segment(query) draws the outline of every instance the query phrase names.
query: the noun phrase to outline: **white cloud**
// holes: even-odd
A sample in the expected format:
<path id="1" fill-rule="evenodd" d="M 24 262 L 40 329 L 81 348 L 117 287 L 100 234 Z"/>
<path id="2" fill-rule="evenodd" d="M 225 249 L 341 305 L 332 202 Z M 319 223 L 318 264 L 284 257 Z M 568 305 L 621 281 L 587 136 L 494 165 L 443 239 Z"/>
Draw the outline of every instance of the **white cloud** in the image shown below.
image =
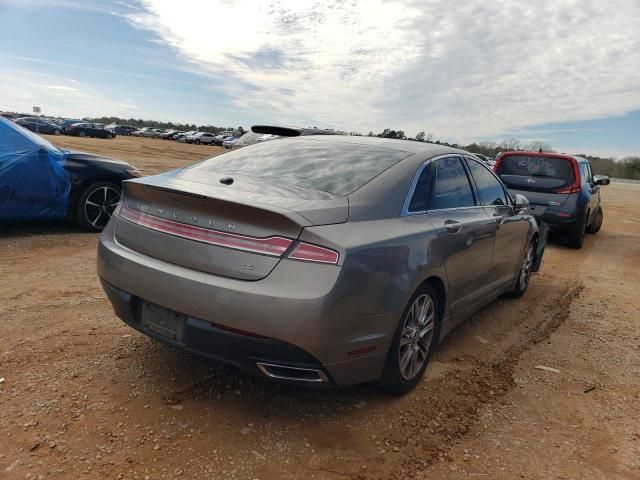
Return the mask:
<path id="1" fill-rule="evenodd" d="M 67 67 L 78 70 L 83 70 L 101 73 L 108 75 L 122 76 L 155 81 L 173 83 L 183 85 L 187 85 L 198 86 L 199 84 L 191 82 L 178 80 L 168 77 L 162 77 L 134 72 L 95 67 L 76 63 L 71 63 L 61 62 L 37 58 L 11 55 L 0 53 L 0 59 L 5 58 L 9 60 L 16 60 L 35 64 Z M 66 79 L 74 83 L 83 83 L 72 79 Z M 168 65 L 165 65 L 164 68 L 172 68 Z"/>
<path id="2" fill-rule="evenodd" d="M 140 107 L 128 99 L 112 99 L 104 92 L 64 77 L 25 70 L 18 70 L 2 69 L 0 73 L 0 98 L 2 98 L 2 108 L 9 111 L 23 112 L 31 109 L 31 106 L 40 106 L 44 115 L 71 115 L 80 117 L 89 116 L 101 116 L 105 114 L 111 114 L 129 116 Z"/>
<path id="3" fill-rule="evenodd" d="M 365 130 L 388 127 L 405 129 L 410 135 L 422 129 L 439 137 L 464 141 L 546 123 L 607 117 L 640 108 L 640 29 L 640 3 L 636 0 L 509 0 L 450 2 L 439 0 L 277 0 L 261 1 L 225 0 L 202 2 L 195 0 L 142 0 L 142 10 L 126 16 L 134 26 L 154 32 L 158 40 L 170 45 L 204 74 L 216 79 L 251 121 L 251 112 L 270 112 L 276 121 L 294 124 L 315 124 Z"/>
<path id="4" fill-rule="evenodd" d="M 34 87 L 38 88 L 42 88 L 67 92 L 78 92 L 78 89 L 76 88 L 71 87 L 63 85 L 50 85 L 34 84 L 30 84 L 28 85 Z"/>

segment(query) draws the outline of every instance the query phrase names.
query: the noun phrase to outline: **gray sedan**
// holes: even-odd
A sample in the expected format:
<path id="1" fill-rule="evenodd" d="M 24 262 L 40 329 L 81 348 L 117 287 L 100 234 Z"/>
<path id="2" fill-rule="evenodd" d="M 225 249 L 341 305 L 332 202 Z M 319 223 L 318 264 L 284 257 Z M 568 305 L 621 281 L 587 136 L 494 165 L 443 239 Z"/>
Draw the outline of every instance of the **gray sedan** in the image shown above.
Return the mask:
<path id="1" fill-rule="evenodd" d="M 531 273 L 539 267 L 545 244 L 534 219 L 526 214 L 527 200 L 519 194 L 513 199 L 499 179 L 479 159 L 461 150 L 423 143 L 362 137 L 310 136 L 257 144 L 163 174 L 123 182 L 123 199 L 100 239 L 97 269 L 104 289 L 118 316 L 132 327 L 162 342 L 280 381 L 343 386 L 372 381 L 393 392 L 406 392 L 419 383 L 432 352 L 444 336 L 478 309 L 505 293 L 517 298 L 526 291 Z"/>

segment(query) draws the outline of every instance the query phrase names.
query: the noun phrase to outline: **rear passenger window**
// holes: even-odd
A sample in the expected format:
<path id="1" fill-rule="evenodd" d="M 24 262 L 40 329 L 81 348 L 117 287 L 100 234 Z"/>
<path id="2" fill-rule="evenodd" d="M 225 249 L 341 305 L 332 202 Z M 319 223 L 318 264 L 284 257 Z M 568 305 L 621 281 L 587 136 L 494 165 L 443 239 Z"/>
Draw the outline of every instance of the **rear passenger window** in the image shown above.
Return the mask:
<path id="1" fill-rule="evenodd" d="M 427 207 L 428 193 L 428 188 L 430 173 L 429 167 L 428 166 L 423 169 L 417 182 L 414 191 L 411 201 L 407 210 L 412 213 L 417 213 L 426 211 Z"/>
<path id="2" fill-rule="evenodd" d="M 468 158 L 467 162 L 473 178 L 474 178 L 480 199 L 481 205 L 486 206 L 501 206 L 508 205 L 508 203 L 503 186 L 489 170 L 478 162 Z"/>
<path id="3" fill-rule="evenodd" d="M 428 210 L 434 210 L 454 208 L 461 208 L 475 206 L 472 190 L 467 176 L 460 159 L 456 157 L 437 159 L 432 165 L 434 172 L 434 184 L 428 205 Z"/>

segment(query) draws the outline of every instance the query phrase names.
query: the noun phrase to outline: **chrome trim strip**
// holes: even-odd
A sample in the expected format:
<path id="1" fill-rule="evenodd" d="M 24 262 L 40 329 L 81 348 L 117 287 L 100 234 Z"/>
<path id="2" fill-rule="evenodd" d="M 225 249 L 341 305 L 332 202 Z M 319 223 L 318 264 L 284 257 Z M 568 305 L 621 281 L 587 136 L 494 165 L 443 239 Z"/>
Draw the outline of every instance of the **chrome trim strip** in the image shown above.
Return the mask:
<path id="1" fill-rule="evenodd" d="M 424 212 L 426 214 L 434 213 L 438 213 L 450 211 L 464 210 L 479 209 L 484 209 L 485 207 L 480 205 L 479 206 L 459 207 L 443 209 L 435 209 Z"/>
<path id="2" fill-rule="evenodd" d="M 263 362 L 256 362 L 256 365 L 263 374 L 271 378 L 294 381 L 311 382 L 319 383 L 329 381 L 326 375 L 323 371 L 316 369 L 312 369 L 267 363 Z M 315 373 L 318 377 L 317 379 L 306 379 L 293 376 L 291 377 L 276 374 L 269 372 L 268 367 L 273 367 L 287 370 L 292 370 Z"/>

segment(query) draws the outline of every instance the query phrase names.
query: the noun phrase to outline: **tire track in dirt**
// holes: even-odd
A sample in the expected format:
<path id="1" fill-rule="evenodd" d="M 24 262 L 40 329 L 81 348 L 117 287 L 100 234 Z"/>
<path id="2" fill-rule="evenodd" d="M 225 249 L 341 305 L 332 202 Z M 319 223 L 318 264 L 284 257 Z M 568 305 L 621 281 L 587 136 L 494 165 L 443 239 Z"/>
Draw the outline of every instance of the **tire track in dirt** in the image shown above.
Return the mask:
<path id="1" fill-rule="evenodd" d="M 453 369 L 435 381 L 428 382 L 422 389 L 399 414 L 400 421 L 394 421 L 385 433 L 384 450 L 390 448 L 396 455 L 389 461 L 369 462 L 367 469 L 354 472 L 354 463 L 360 465 L 363 461 L 349 462 L 341 475 L 348 475 L 357 480 L 376 478 L 403 479 L 414 475 L 440 460 L 446 461 L 450 448 L 467 434 L 476 421 L 479 410 L 486 404 L 499 401 L 500 397 L 515 386 L 513 374 L 515 366 L 523 353 L 549 337 L 569 316 L 571 305 L 580 295 L 585 286 L 580 281 L 566 286 L 546 302 L 529 306 L 532 312 L 527 321 L 521 323 L 520 341 L 510 346 L 491 361 L 470 360 L 467 356 L 463 362 L 455 360 Z"/>

